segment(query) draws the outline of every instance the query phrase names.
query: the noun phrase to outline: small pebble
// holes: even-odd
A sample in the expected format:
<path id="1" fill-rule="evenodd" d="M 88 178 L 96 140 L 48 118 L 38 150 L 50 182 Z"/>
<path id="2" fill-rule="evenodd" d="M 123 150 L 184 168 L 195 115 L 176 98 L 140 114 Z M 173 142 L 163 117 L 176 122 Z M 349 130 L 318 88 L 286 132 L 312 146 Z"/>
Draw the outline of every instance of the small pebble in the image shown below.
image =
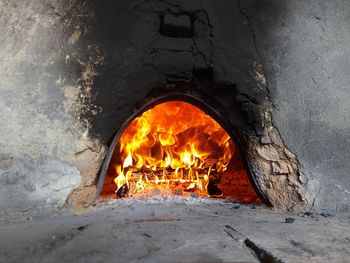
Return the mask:
<path id="1" fill-rule="evenodd" d="M 152 238 L 152 236 L 146 233 L 142 233 L 144 234 L 140 234 L 148 238 Z"/>
<path id="2" fill-rule="evenodd" d="M 294 218 L 288 217 L 289 218 L 285 218 L 285 223 L 292 223 L 296 220 Z"/>
<path id="3" fill-rule="evenodd" d="M 76 229 L 80 231 L 81 231 L 85 229 L 85 226 L 80 226 Z"/>

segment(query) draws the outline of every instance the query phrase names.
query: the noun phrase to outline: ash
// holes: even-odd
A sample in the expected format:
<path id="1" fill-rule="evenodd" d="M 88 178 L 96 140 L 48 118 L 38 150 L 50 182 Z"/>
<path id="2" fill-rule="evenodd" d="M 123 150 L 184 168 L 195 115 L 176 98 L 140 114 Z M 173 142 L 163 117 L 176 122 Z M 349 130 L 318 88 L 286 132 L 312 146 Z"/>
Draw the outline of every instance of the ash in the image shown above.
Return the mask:
<path id="1" fill-rule="evenodd" d="M 239 204 L 231 200 L 223 199 L 218 199 L 206 197 L 179 196 L 153 196 L 151 197 L 144 197 L 122 198 L 117 199 L 113 198 L 103 200 L 99 200 L 96 204 L 93 209 L 107 208 L 111 206 L 123 207 L 133 205 L 147 205 L 156 204 L 168 206 L 179 205 L 204 206 L 218 205 Z"/>

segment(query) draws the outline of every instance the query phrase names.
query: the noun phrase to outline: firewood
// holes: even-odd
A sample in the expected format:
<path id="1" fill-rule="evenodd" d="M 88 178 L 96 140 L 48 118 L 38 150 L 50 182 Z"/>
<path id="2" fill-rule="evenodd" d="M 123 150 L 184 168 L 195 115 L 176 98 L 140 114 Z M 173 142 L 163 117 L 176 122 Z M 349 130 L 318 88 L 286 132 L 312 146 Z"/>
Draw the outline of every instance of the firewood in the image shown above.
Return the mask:
<path id="1" fill-rule="evenodd" d="M 123 184 L 116 192 L 117 197 L 125 197 L 128 191 L 128 186 L 125 184 Z"/>
<path id="2" fill-rule="evenodd" d="M 163 178 L 163 174 L 165 173 L 165 175 L 166 179 L 170 179 L 174 178 L 174 170 L 172 169 L 167 169 L 163 173 L 163 169 L 161 169 L 154 171 L 147 170 L 143 171 L 140 169 L 135 170 L 135 169 L 130 170 L 132 171 L 131 175 L 129 179 L 131 181 L 137 181 L 139 180 L 141 176 L 145 179 L 146 176 L 148 180 L 155 180 L 155 179 L 157 175 L 158 179 L 162 179 Z M 193 177 L 195 177 L 195 172 L 198 172 L 198 175 L 199 179 L 204 179 L 204 176 L 209 173 L 209 169 L 205 168 L 203 169 L 195 168 L 191 170 L 193 171 Z M 210 176 L 212 180 L 217 181 L 221 177 L 221 173 L 216 172 L 215 169 L 211 169 Z M 177 179 L 189 179 L 188 177 L 189 169 L 183 169 L 183 174 L 182 178 L 180 177 Z"/>
<path id="3" fill-rule="evenodd" d="M 209 196 L 221 196 L 223 193 L 221 189 L 216 185 L 214 181 L 209 181 L 207 188 Z"/>

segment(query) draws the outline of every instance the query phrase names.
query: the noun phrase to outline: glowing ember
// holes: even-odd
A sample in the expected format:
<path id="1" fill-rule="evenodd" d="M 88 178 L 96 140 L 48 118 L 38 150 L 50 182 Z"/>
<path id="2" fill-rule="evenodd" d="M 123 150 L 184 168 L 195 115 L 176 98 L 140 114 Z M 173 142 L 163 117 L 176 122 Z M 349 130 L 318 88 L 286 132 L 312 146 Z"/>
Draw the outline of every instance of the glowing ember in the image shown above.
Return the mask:
<path id="1" fill-rule="evenodd" d="M 200 195 L 208 195 L 207 187 L 211 177 L 224 172 L 234 153 L 234 145 L 229 136 L 219 124 L 204 112 L 188 103 L 177 101 L 172 101 L 157 105 L 132 121 L 122 134 L 119 141 L 119 150 L 115 170 L 117 175 L 114 181 L 117 186 L 117 196 L 125 196 L 127 191 L 129 196 L 141 193 L 148 189 L 168 190 L 177 189 L 183 192 L 195 192 Z"/>

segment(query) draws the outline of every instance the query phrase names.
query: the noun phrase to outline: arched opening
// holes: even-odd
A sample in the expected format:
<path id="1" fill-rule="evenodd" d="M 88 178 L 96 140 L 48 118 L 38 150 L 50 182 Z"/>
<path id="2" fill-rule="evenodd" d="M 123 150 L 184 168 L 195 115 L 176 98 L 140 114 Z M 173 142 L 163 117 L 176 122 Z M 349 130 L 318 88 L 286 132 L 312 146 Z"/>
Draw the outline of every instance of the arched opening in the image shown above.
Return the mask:
<path id="1" fill-rule="evenodd" d="M 195 106 L 190 99 L 173 99 L 167 98 L 156 102 L 143 109 L 128 120 L 115 137 L 109 154 L 102 168 L 98 184 L 102 197 L 116 197 L 114 198 L 160 195 L 204 196 L 230 199 L 246 203 L 262 203 L 257 188 L 233 132 L 227 131 L 219 121 L 219 116 L 214 110 L 201 105 Z"/>

